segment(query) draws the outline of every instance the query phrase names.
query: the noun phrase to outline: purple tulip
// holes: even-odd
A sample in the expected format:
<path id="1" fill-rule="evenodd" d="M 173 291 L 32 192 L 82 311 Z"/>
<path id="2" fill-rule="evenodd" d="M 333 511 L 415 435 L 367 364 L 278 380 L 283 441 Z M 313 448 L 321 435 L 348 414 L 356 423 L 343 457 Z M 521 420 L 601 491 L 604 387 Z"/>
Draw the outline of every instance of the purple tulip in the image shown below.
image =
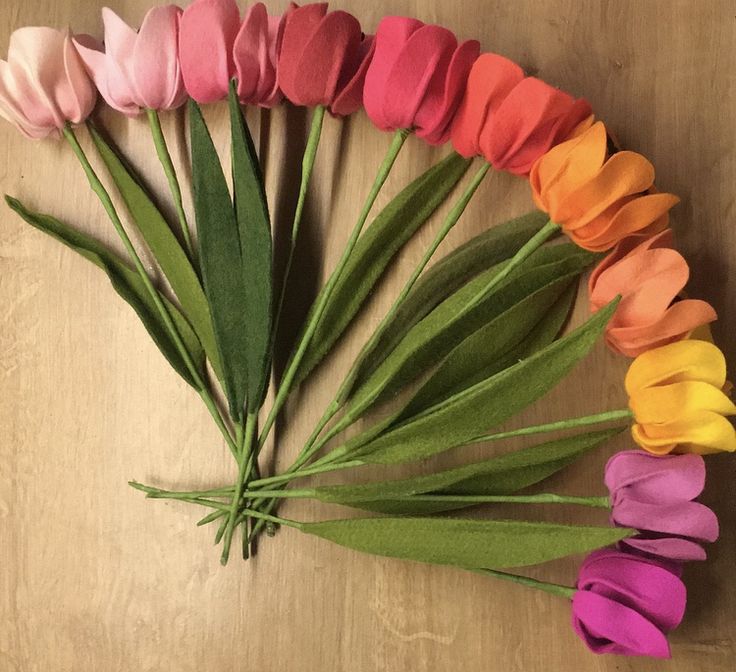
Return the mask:
<path id="1" fill-rule="evenodd" d="M 649 656 L 659 658 L 670 658 L 670 650 L 666 634 L 678 626 L 683 617 L 686 603 L 686 588 L 671 566 L 655 560 L 612 549 L 605 549 L 588 555 L 580 570 L 576 592 L 572 600 L 573 626 L 577 634 L 593 652 Z"/>
<path id="2" fill-rule="evenodd" d="M 702 457 L 696 454 L 655 456 L 642 451 L 625 451 L 615 455 L 608 461 L 605 471 L 605 483 L 610 492 L 612 511 L 611 519 L 616 526 L 640 529 L 641 534 L 621 542 L 621 547 L 627 547 L 652 556 L 674 561 L 701 560 L 706 558 L 701 543 L 716 541 L 719 530 L 717 517 L 709 508 L 693 500 L 701 494 L 705 483 L 705 465 Z"/>

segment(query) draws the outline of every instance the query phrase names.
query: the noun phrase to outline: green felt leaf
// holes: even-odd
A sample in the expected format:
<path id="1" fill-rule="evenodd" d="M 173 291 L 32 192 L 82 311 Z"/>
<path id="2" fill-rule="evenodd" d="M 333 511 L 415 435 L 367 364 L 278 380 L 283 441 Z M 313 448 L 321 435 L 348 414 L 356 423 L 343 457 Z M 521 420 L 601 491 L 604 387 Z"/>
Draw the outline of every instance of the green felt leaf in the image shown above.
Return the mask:
<path id="1" fill-rule="evenodd" d="M 300 366 L 298 380 L 303 380 L 309 373 L 326 355 L 353 319 L 394 257 L 444 201 L 468 169 L 470 162 L 453 152 L 410 184 L 387 205 L 361 236 L 332 294 Z"/>
<path id="2" fill-rule="evenodd" d="M 236 420 L 241 418 L 245 401 L 248 365 L 248 344 L 246 340 L 248 315 L 240 235 L 230 194 L 220 161 L 199 107 L 194 101 L 190 99 L 189 107 L 194 203 L 200 250 L 200 261 L 206 295 L 210 306 L 218 348 L 223 368 L 223 384 L 232 416 Z"/>
<path id="3" fill-rule="evenodd" d="M 532 522 L 438 518 L 397 518 L 395 517 L 339 520 L 302 524 L 303 531 L 352 549 L 373 554 L 435 564 L 450 565 L 467 568 L 504 568 L 534 565 L 570 555 L 584 553 L 612 544 L 633 534 L 634 530 L 612 527 L 575 526 Z"/>
<path id="4" fill-rule="evenodd" d="M 579 328 L 526 359 L 428 409 L 423 413 L 376 437 L 360 447 L 353 455 L 366 462 L 390 464 L 416 460 L 465 444 L 505 421 L 552 389 L 590 350 L 611 317 L 618 302 L 614 301 L 596 314 Z M 353 450 L 361 445 L 359 436 L 352 443 Z"/>
<path id="5" fill-rule="evenodd" d="M 569 465 L 584 454 L 599 446 L 621 432 L 623 428 L 617 428 L 575 435 L 516 450 L 481 461 L 434 473 L 396 480 L 383 481 L 354 485 L 331 485 L 317 487 L 311 490 L 314 498 L 327 503 L 341 504 L 381 513 L 421 515 L 462 508 L 473 505 L 464 503 L 436 502 L 399 500 L 394 498 L 424 494 L 493 495 L 508 495 L 540 482 Z"/>
<path id="6" fill-rule="evenodd" d="M 174 369 L 193 387 L 197 387 L 190 373 L 166 327 L 149 293 L 137 272 L 118 256 L 110 251 L 95 239 L 70 227 L 51 216 L 30 211 L 17 199 L 5 196 L 6 203 L 28 223 L 69 247 L 105 271 L 117 293 L 131 305 L 136 312 L 154 341 Z M 203 371 L 204 365 L 204 351 L 192 328 L 176 306 L 162 296 L 165 304 L 194 363 Z"/>
<path id="7" fill-rule="evenodd" d="M 197 334 L 218 378 L 222 379 L 222 369 L 218 352 L 208 303 L 199 279 L 190 261 L 163 215 L 145 190 L 139 177 L 123 158 L 102 136 L 94 127 L 90 127 L 90 132 L 95 145 L 125 203 L 135 225 L 142 235 L 177 297 L 184 313 Z"/>
<path id="8" fill-rule="evenodd" d="M 468 337 L 536 290 L 562 277 L 570 280 L 588 266 L 594 257 L 571 243 L 543 248 L 530 258 L 529 263 L 516 270 L 473 308 L 468 309 L 468 304 L 499 270 L 498 265 L 487 270 L 459 289 L 413 327 L 373 373 L 354 393 L 346 407 L 345 414 L 353 419 L 359 417 L 377 403 L 388 398 L 440 362 Z M 548 300 L 553 303 L 557 297 L 553 296 Z"/>
<path id="9" fill-rule="evenodd" d="M 256 411 L 262 404 L 267 388 L 270 368 L 273 291 L 271 226 L 263 180 L 255 148 L 241 108 L 233 81 L 230 90 L 229 101 L 232 135 L 233 181 L 235 210 L 240 239 L 245 299 L 247 316 L 245 338 L 247 345 L 247 397 L 249 410 Z"/>
<path id="10" fill-rule="evenodd" d="M 476 275 L 513 256 L 548 220 L 547 214 L 538 211 L 533 212 L 494 226 L 473 238 L 447 255 L 423 273 L 410 293 L 402 303 L 395 316 L 371 351 L 365 353 L 356 381 L 364 381 L 396 346 L 411 328 L 434 309 L 440 303 Z"/>

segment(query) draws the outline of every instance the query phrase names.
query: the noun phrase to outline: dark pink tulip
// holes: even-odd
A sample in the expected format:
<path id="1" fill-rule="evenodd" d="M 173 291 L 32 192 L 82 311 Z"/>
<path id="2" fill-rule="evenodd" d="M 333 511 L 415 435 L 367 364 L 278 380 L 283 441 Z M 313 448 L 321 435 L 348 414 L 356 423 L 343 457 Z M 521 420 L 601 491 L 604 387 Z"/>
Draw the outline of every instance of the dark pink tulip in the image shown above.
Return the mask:
<path id="1" fill-rule="evenodd" d="M 452 32 L 440 26 L 426 25 L 418 20 L 401 17 L 386 17 L 380 22 L 376 35 L 376 49 L 366 76 L 364 95 L 364 106 L 373 123 L 380 129 L 386 131 L 410 129 L 430 144 L 443 144 L 449 139 L 451 124 L 461 102 L 470 70 L 480 51 L 478 42 L 473 40 L 459 44 Z"/>
<path id="2" fill-rule="evenodd" d="M 586 558 L 579 573 L 577 589 L 572 602 L 573 626 L 577 634 L 593 652 L 670 658 L 670 648 L 666 637 L 667 633 L 677 627 L 683 618 L 686 604 L 686 589 L 678 575 L 668 566 L 654 560 L 610 549 L 593 552 Z"/>
<path id="3" fill-rule="evenodd" d="M 706 555 L 700 543 L 716 541 L 719 531 L 718 520 L 711 509 L 693 500 L 701 494 L 705 483 L 705 464 L 702 457 L 694 454 L 659 456 L 636 450 L 620 452 L 609 460 L 605 470 L 605 482 L 611 494 L 612 520 L 618 526 L 639 529 L 643 534 L 624 540 L 620 544 L 654 556 L 674 561 L 703 560 Z"/>

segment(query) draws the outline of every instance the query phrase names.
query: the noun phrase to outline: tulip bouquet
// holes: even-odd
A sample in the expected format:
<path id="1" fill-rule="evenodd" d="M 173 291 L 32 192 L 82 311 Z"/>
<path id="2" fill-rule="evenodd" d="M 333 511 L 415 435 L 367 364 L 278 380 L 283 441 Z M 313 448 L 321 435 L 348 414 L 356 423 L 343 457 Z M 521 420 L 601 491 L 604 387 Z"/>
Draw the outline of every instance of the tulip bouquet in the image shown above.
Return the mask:
<path id="1" fill-rule="evenodd" d="M 679 199 L 656 190 L 654 170 L 647 158 L 619 147 L 583 99 L 575 99 L 472 41 L 459 43 L 448 29 L 409 18 L 385 17 L 373 35 L 365 35 L 357 18 L 323 4 L 293 5 L 281 16 L 270 16 L 260 2 L 241 14 L 234 0 L 195 0 L 184 10 L 172 5 L 151 9 L 137 32 L 110 10 L 103 10 L 104 42 L 47 28 L 23 28 L 12 34 L 7 61 L 0 61 L 0 114 L 30 138 L 64 137 L 125 246 L 125 259 L 93 238 L 10 197 L 6 203 L 28 223 L 62 242 L 105 271 L 117 293 L 132 306 L 164 356 L 204 402 L 234 458 L 233 482 L 214 489 L 182 492 L 130 483 L 150 497 L 180 500 L 208 510 L 200 525 L 214 524 L 225 564 L 238 533 L 246 559 L 262 531 L 284 526 L 368 553 L 448 565 L 547 591 L 571 600 L 574 629 L 593 651 L 668 657 L 667 633 L 681 622 L 686 600 L 681 564 L 706 558 L 702 545 L 718 538 L 718 522 L 712 511 L 696 501 L 706 482 L 703 454 L 736 449 L 724 356 L 708 336 L 713 307 L 682 295 L 690 271 L 674 246 L 667 213 Z M 270 401 L 273 345 L 280 329 L 287 284 L 323 124 L 361 111 L 392 138 L 340 258 L 314 302 Z M 477 164 L 415 269 L 341 381 L 337 393 L 285 472 L 266 474 L 259 456 L 292 393 L 329 355 L 400 250 L 459 185 L 472 164 Z M 274 107 L 284 102 L 313 109 L 284 275 L 274 278 L 271 222 L 260 164 L 242 106 Z M 616 352 L 633 359 L 625 382 L 630 407 L 504 432 L 497 427 L 556 386 L 601 337 Z M 494 226 L 427 268 L 443 240 L 458 221 L 491 168 L 527 179 L 537 211 Z M 91 115 L 98 96 L 124 116 L 146 115 L 177 217 L 168 222 L 133 167 Z M 524 493 L 627 428 L 639 449 L 614 454 L 604 470 L 610 497 Z M 463 508 L 498 502 L 534 507 L 562 503 L 610 510 L 610 526 L 589 526 L 461 517 Z M 409 137 L 437 146 L 452 143 L 446 157 L 404 188 L 382 211 L 372 217 L 373 205 Z M 195 237 L 158 115 L 187 105 Z M 392 465 L 427 460 L 422 476 L 293 488 L 302 478 L 375 464 Z M 556 437 L 453 469 L 440 469 L 429 458 L 456 447 L 554 432 Z M 310 498 L 379 515 L 310 522 L 282 518 L 276 509 L 282 498 Z M 508 570 L 587 552 L 575 588 L 536 580 Z M 199 106 L 228 99 L 232 148 L 229 184 Z M 76 137 L 83 124 L 128 212 L 123 218 Z M 592 268 L 587 286 L 592 317 L 571 332 L 564 329 L 581 277 Z M 135 228 L 157 268 L 148 271 L 128 232 Z"/>

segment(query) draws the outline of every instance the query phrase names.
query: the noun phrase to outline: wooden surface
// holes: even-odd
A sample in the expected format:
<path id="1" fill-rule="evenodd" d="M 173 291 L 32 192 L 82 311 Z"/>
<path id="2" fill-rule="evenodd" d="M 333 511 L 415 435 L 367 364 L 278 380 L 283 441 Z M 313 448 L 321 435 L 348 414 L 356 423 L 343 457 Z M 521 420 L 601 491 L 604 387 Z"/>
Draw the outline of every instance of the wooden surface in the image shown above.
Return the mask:
<path id="1" fill-rule="evenodd" d="M 722 536 L 705 563 L 686 567 L 690 604 L 683 626 L 672 635 L 674 662 L 667 663 L 589 655 L 569 627 L 569 605 L 559 599 L 458 571 L 360 555 L 286 529 L 263 543 L 256 560 L 220 568 L 210 529 L 194 528 L 201 512 L 187 505 L 147 501 L 125 484 L 129 478 L 181 488 L 220 484 L 234 477 L 232 462 L 199 400 L 167 366 L 128 307 L 119 300 L 99 270 L 24 224 L 6 209 L 0 210 L 0 668 L 1 672 L 72 671 L 250 671 L 533 672 L 620 670 L 733 671 L 736 598 L 733 575 L 736 529 L 733 499 L 734 461 L 728 457 L 712 457 L 706 498 L 721 518 Z M 732 1 L 578 0 L 389 0 L 369 2 L 333 2 L 358 14 L 370 31 L 383 13 L 407 14 L 445 25 L 513 59 L 547 80 L 589 100 L 625 146 L 650 156 L 658 171 L 658 186 L 683 197 L 674 219 L 680 242 L 693 267 L 692 294 L 712 301 L 722 316 L 715 335 L 734 363 L 736 359 L 736 74 L 736 3 Z M 295 327 L 325 270 L 333 266 L 388 141 L 360 114 L 345 123 L 328 119 L 300 247 L 297 290 L 290 298 L 290 323 Z M 2 189 L 119 247 L 98 203 L 89 192 L 69 150 L 59 142 L 30 143 L 5 124 L 0 127 L 0 181 Z M 279 427 L 280 465 L 288 463 L 322 410 L 345 367 L 430 239 L 436 219 L 411 244 L 334 359 L 298 395 L 288 409 L 289 430 Z M 516 422 L 555 419 L 622 406 L 625 362 L 600 348 L 560 388 Z M 251 110 L 248 118 L 265 153 L 270 193 L 281 192 L 274 220 L 281 241 L 288 226 L 306 121 L 304 111 L 281 108 L 266 116 Z M 100 35 L 99 0 L 5 0 L 0 7 L 0 43 L 4 52 L 11 29 L 30 24 L 66 25 Z M 496 174 L 484 186 L 445 251 L 506 216 L 528 210 L 531 200 L 522 181 Z M 165 186 L 143 120 L 128 121 L 104 111 L 101 120 L 161 194 Z M 602 494 L 601 471 L 607 455 L 628 444 L 622 440 L 589 457 L 545 487 L 575 494 Z M 378 205 L 443 153 L 411 139 Z M 282 510 L 298 520 L 345 513 L 340 510 L 295 501 Z M 578 558 L 532 570 L 533 575 L 572 583 Z M 108 0 L 131 24 L 139 21 L 150 0 Z M 206 113 L 226 154 L 225 109 L 215 106 Z M 531 511 L 548 520 L 583 521 L 579 510 Z M 182 146 L 183 117 L 168 115 L 164 130 Z M 442 459 L 451 464 L 509 446 L 459 451 Z"/>

